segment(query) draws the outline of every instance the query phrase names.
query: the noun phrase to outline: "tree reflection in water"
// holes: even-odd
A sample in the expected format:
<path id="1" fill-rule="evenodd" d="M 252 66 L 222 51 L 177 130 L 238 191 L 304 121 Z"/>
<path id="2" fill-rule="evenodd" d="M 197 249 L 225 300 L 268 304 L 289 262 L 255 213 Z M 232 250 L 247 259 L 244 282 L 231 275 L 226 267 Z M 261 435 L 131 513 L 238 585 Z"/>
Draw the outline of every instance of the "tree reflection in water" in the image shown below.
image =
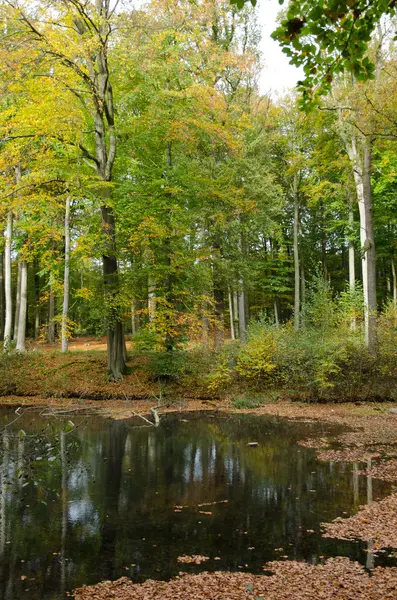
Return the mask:
<path id="1" fill-rule="evenodd" d="M 3 425 L 0 443 L 0 597 L 6 600 L 43 600 L 64 598 L 66 592 L 77 586 L 127 575 L 136 580 L 171 577 L 181 569 L 176 557 L 186 554 L 208 555 L 211 560 L 200 566 L 184 565 L 189 571 L 245 568 L 261 573 L 265 562 L 282 556 L 316 562 L 320 556 L 344 555 L 373 564 L 375 557 L 365 554 L 363 545 L 320 538 L 319 523 L 356 510 L 370 495 L 373 500 L 383 497 L 391 487 L 374 479 L 368 489 L 366 479 L 357 473 L 357 465 L 317 462 L 314 450 L 296 445 L 297 440 L 323 433 L 321 425 L 245 415 L 167 415 L 158 428 L 142 427 L 135 421 L 112 421 L 93 416 L 75 419 L 76 428 L 69 431 L 65 421 L 27 411 L 16 423 L 8 425 L 14 413 L 2 408 L 0 418 Z M 247 443 L 254 440 L 260 442 L 256 448 L 248 447 Z"/>

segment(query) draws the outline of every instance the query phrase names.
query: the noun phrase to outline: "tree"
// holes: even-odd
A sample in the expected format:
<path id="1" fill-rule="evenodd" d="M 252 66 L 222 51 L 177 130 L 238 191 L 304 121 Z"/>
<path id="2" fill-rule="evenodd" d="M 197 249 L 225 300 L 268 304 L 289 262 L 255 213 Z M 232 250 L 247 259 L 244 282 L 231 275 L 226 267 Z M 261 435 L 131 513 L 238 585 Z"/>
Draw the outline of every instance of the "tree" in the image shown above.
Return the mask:
<path id="1" fill-rule="evenodd" d="M 374 3 L 363 0 L 346 1 L 334 0 L 290 0 L 286 10 L 281 17 L 280 24 L 271 36 L 280 43 L 283 51 L 290 59 L 290 63 L 296 66 L 303 66 L 305 78 L 297 84 L 302 95 L 301 104 L 307 109 L 323 95 L 330 91 L 335 76 L 345 71 L 351 72 L 358 81 L 375 78 L 375 65 L 368 55 L 368 48 L 373 34 L 382 16 L 393 16 L 396 12 L 396 4 L 394 0 L 378 0 Z M 241 8 L 246 3 L 256 4 L 256 0 L 229 0 Z M 284 5 L 284 0 L 279 0 L 280 5 Z"/>
<path id="2" fill-rule="evenodd" d="M 55 94 L 58 88 L 69 93 L 73 100 L 81 103 L 91 133 L 86 135 L 88 140 L 94 147 L 93 152 L 83 144 L 83 140 L 69 137 L 66 142 L 77 144 L 83 158 L 96 172 L 96 188 L 102 217 L 103 253 L 103 272 L 107 311 L 108 367 L 111 378 L 121 378 L 125 369 L 125 346 L 122 321 L 120 316 L 119 283 L 116 243 L 116 227 L 112 199 L 112 183 L 113 169 L 116 156 L 116 138 L 113 91 L 108 57 L 110 40 L 113 33 L 115 16 L 115 6 L 111 7 L 109 0 L 99 0 L 89 3 L 71 0 L 60 5 L 50 0 L 42 5 L 39 14 L 31 10 L 28 3 L 25 7 L 8 2 L 12 18 L 22 23 L 22 28 L 13 35 L 29 40 L 29 46 L 34 48 L 42 72 L 55 83 Z M 25 62 L 31 58 L 25 55 Z"/>

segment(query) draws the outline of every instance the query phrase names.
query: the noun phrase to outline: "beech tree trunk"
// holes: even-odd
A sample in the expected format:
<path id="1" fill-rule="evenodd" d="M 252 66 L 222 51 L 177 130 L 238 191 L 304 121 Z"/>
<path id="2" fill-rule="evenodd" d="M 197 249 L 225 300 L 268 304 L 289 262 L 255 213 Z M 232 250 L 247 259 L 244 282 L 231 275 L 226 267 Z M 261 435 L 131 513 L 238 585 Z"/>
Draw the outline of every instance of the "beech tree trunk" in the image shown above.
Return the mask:
<path id="1" fill-rule="evenodd" d="M 64 285 L 63 304 L 62 315 L 61 338 L 61 351 L 65 354 L 68 350 L 68 317 L 69 307 L 70 265 L 70 198 L 67 194 L 65 204 L 65 219 L 64 228 L 65 246 L 64 269 Z"/>
<path id="2" fill-rule="evenodd" d="M 137 301 L 133 300 L 131 302 L 131 332 L 134 336 L 137 330 L 136 323 L 136 302 Z"/>
<path id="3" fill-rule="evenodd" d="M 349 198 L 349 221 L 350 235 L 348 241 L 348 250 L 349 272 L 349 286 L 350 292 L 354 293 L 355 287 L 355 281 L 356 277 L 355 270 L 355 252 L 354 243 L 351 238 L 351 234 L 353 229 L 354 223 L 354 219 L 353 208 L 351 200 Z M 352 330 L 356 330 L 356 317 L 353 313 L 350 326 Z"/>
<path id="4" fill-rule="evenodd" d="M 27 307 L 27 277 L 28 271 L 26 259 L 19 262 L 20 268 L 20 279 L 19 288 L 20 296 L 19 300 L 18 323 L 16 345 L 16 350 L 20 352 L 25 352 L 26 327 Z"/>
<path id="5" fill-rule="evenodd" d="M 233 303 L 233 299 L 232 297 L 233 293 L 229 288 L 228 300 L 229 298 L 229 315 L 230 325 L 231 335 L 231 339 L 234 340 L 236 339 L 234 327 L 234 318 Z"/>
<path id="6" fill-rule="evenodd" d="M 155 321 L 156 315 L 156 278 L 149 274 L 148 281 L 148 314 L 149 322 L 152 323 Z"/>
<path id="7" fill-rule="evenodd" d="M 55 294 L 53 288 L 52 282 L 50 282 L 49 291 L 48 319 L 47 337 L 47 341 L 50 345 L 55 343 L 55 324 L 54 320 L 55 314 Z"/>
<path id="8" fill-rule="evenodd" d="M 0 340 L 4 340 L 4 336 L 5 314 L 5 301 L 4 278 L 4 253 L 0 251 Z"/>
<path id="9" fill-rule="evenodd" d="M 367 348 L 371 352 L 376 352 L 377 333 L 376 332 L 377 310 L 376 285 L 376 255 L 373 222 L 372 200 L 371 185 L 372 155 L 372 140 L 369 138 L 365 138 L 363 146 L 363 165 L 364 169 L 363 176 L 363 198 L 361 203 L 359 203 L 359 210 L 363 215 L 361 219 L 365 228 L 362 233 L 362 253 L 363 269 L 366 273 L 366 279 L 367 289 L 365 295 L 365 340 Z"/>
<path id="10" fill-rule="evenodd" d="M 238 292 L 236 291 L 232 293 L 233 308 L 234 328 L 236 340 L 239 336 L 239 329 L 238 331 L 239 326 L 239 322 L 238 301 Z"/>
<path id="11" fill-rule="evenodd" d="M 124 374 L 126 366 L 125 361 L 126 353 L 123 324 L 120 316 L 119 297 L 119 279 L 115 243 L 115 219 L 112 211 L 103 205 L 101 209 L 103 227 L 103 231 L 106 241 L 106 247 L 107 253 L 103 255 L 103 266 L 104 282 L 107 313 L 107 336 L 108 358 L 108 369 L 110 379 L 115 380 L 121 379 Z"/>
<path id="12" fill-rule="evenodd" d="M 20 304 L 21 296 L 21 287 L 22 267 L 22 263 L 20 260 L 18 263 L 17 284 L 16 295 L 15 310 L 14 325 L 13 340 L 16 345 L 18 335 L 19 321 Z"/>
<path id="13" fill-rule="evenodd" d="M 373 226 L 371 185 L 372 141 L 369 137 L 362 137 L 361 142 L 361 154 L 358 148 L 356 138 L 353 135 L 347 146 L 347 151 L 352 164 L 360 217 L 360 233 L 362 272 L 364 299 L 364 312 L 365 344 L 370 352 L 376 352 L 376 314 L 377 310 L 376 295 L 376 256 Z"/>
<path id="14" fill-rule="evenodd" d="M 245 295 L 243 287 L 243 281 L 240 281 L 241 288 L 238 294 L 239 312 L 239 336 L 242 343 L 246 343 L 246 314 Z"/>
<path id="15" fill-rule="evenodd" d="M 225 313 L 225 303 L 224 294 L 223 290 L 219 287 L 214 287 L 214 298 L 215 316 L 216 320 L 214 328 L 214 345 L 217 350 L 222 347 L 224 343 Z"/>
<path id="16" fill-rule="evenodd" d="M 298 236 L 299 228 L 299 197 L 297 181 L 294 182 L 294 209 L 293 232 L 293 245 L 294 267 L 294 326 L 295 330 L 299 330 L 300 326 L 300 273 Z"/>
<path id="17" fill-rule="evenodd" d="M 40 303 L 39 305 L 40 297 L 40 277 L 38 273 L 38 264 L 36 260 L 33 265 L 34 271 L 34 299 L 35 303 L 34 312 L 34 336 L 36 340 L 40 334 Z"/>
<path id="18" fill-rule="evenodd" d="M 11 343 L 12 321 L 12 291 L 11 268 L 12 267 L 11 260 L 12 231 L 13 223 L 13 214 L 9 210 L 7 218 L 7 225 L 5 237 L 4 269 L 5 287 L 5 315 L 4 338 L 4 350 L 8 352 Z"/>
<path id="19" fill-rule="evenodd" d="M 276 295 L 274 297 L 274 315 L 275 323 L 276 327 L 279 327 L 280 322 L 279 307 L 279 297 L 280 296 Z"/>
<path id="20" fill-rule="evenodd" d="M 397 280 L 395 262 L 393 257 L 391 261 L 392 275 L 392 283 L 393 299 L 393 303 L 396 308 L 397 306 Z"/>

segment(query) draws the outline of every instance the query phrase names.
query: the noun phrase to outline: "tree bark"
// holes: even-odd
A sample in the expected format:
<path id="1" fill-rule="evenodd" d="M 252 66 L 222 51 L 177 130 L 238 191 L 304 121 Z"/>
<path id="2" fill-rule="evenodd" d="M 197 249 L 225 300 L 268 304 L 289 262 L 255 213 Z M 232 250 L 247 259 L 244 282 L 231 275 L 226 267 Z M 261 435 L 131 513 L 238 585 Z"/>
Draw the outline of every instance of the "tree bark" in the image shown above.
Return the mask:
<path id="1" fill-rule="evenodd" d="M 279 297 L 280 296 L 276 295 L 274 297 L 274 315 L 275 323 L 276 327 L 279 327 L 280 322 L 279 307 Z"/>
<path id="2" fill-rule="evenodd" d="M 20 352 L 25 352 L 26 327 L 27 309 L 27 277 L 28 271 L 26 259 L 19 262 L 21 267 L 20 276 L 20 283 L 19 287 L 20 293 L 20 301 L 18 315 L 18 330 L 16 342 L 16 350 Z"/>
<path id="3" fill-rule="evenodd" d="M 136 323 L 136 302 L 137 301 L 133 300 L 131 302 L 131 332 L 134 336 L 137 330 Z"/>
<path id="4" fill-rule="evenodd" d="M 363 267 L 366 271 L 367 289 L 365 300 L 365 340 L 367 348 L 371 352 L 376 352 L 377 333 L 376 332 L 377 310 L 376 285 L 376 255 L 373 224 L 372 198 L 371 187 L 372 153 L 372 140 L 366 137 L 363 144 L 363 165 L 364 169 L 363 176 L 363 203 L 359 208 L 363 213 L 363 221 L 365 224 L 365 230 L 362 237 L 363 241 L 362 245 L 363 249 Z"/>
<path id="5" fill-rule="evenodd" d="M 4 253 L 0 251 L 0 340 L 4 340 L 5 313 L 5 300 L 4 277 Z"/>
<path id="6" fill-rule="evenodd" d="M 54 320 L 55 314 L 55 293 L 53 290 L 53 285 L 50 281 L 49 289 L 49 293 L 48 316 L 47 339 L 48 344 L 55 344 L 55 324 Z"/>
<path id="7" fill-rule="evenodd" d="M 33 265 L 34 273 L 34 299 L 35 303 L 34 312 L 34 336 L 36 340 L 40 334 L 40 303 L 39 305 L 40 297 L 40 276 L 38 272 L 39 267 L 37 261 L 34 261 Z"/>
<path id="8" fill-rule="evenodd" d="M 392 258 L 391 263 L 392 272 L 392 276 L 393 302 L 394 306 L 397 307 L 397 280 L 395 263 L 394 258 Z"/>
<path id="9" fill-rule="evenodd" d="M 356 137 L 352 136 L 351 141 L 347 145 L 347 152 L 352 163 L 360 217 L 360 236 L 363 287 L 364 295 L 364 314 L 365 344 L 370 352 L 376 352 L 376 314 L 377 310 L 376 295 L 376 257 L 373 225 L 371 184 L 372 140 L 366 137 L 361 140 L 362 150 L 362 157 L 358 149 Z"/>
<path id="10" fill-rule="evenodd" d="M 238 293 L 239 313 L 239 335 L 241 343 L 246 343 L 246 316 L 245 295 L 243 285 L 243 281 L 240 281 L 241 288 Z"/>
<path id="11" fill-rule="evenodd" d="M 4 269 L 5 285 L 5 315 L 4 338 L 4 350 L 8 352 L 11 342 L 12 320 L 12 291 L 11 268 L 12 267 L 11 260 L 12 231 L 13 225 L 13 216 L 12 211 L 9 211 L 7 218 L 7 225 L 5 237 Z"/>
<path id="12" fill-rule="evenodd" d="M 299 226 L 299 196 L 297 180 L 294 181 L 294 209 L 293 232 L 293 245 L 294 267 L 294 329 L 297 331 L 300 327 L 300 276 L 299 253 L 299 242 L 298 238 Z"/>
<path id="13" fill-rule="evenodd" d="M 214 295 L 215 317 L 216 321 L 214 327 L 214 345 L 216 349 L 220 349 L 224 343 L 224 329 L 225 325 L 224 318 L 225 308 L 224 293 L 222 289 L 216 285 L 214 289 Z"/>
<path id="14" fill-rule="evenodd" d="M 233 292 L 232 293 L 233 307 L 234 327 L 236 340 L 239 336 L 239 332 L 238 329 L 239 325 L 239 321 L 238 302 L 238 292 L 237 291 Z"/>
<path id="15" fill-rule="evenodd" d="M 17 283 L 16 295 L 15 310 L 14 325 L 13 340 L 16 345 L 18 335 L 19 321 L 20 304 L 21 296 L 21 288 L 22 266 L 22 261 L 19 260 L 18 264 Z"/>
<path id="16" fill-rule="evenodd" d="M 103 231 L 106 241 L 105 245 L 107 253 L 103 255 L 103 267 L 104 281 L 107 315 L 107 335 L 108 357 L 107 365 L 110 379 L 117 380 L 123 377 L 126 367 L 125 359 L 126 353 L 123 324 L 120 316 L 119 297 L 119 279 L 115 243 L 115 219 L 112 211 L 105 206 L 102 206 L 101 211 L 102 217 Z"/>
<path id="17" fill-rule="evenodd" d="M 154 323 L 156 316 L 156 278 L 152 275 L 148 275 L 148 313 L 149 323 Z"/>
<path id="18" fill-rule="evenodd" d="M 355 270 L 355 252 L 354 243 L 351 237 L 352 232 L 354 224 L 354 219 L 353 208 L 352 203 L 349 197 L 349 218 L 348 216 L 350 233 L 348 241 L 348 249 L 349 271 L 349 289 L 352 294 L 355 290 L 355 281 L 356 277 Z M 355 330 L 356 328 L 356 317 L 354 313 L 351 318 L 350 329 Z"/>
<path id="19" fill-rule="evenodd" d="M 230 323 L 231 339 L 234 340 L 236 339 L 234 328 L 234 320 L 233 301 L 232 296 L 233 292 L 229 289 L 228 297 L 229 301 L 229 317 Z"/>
<path id="20" fill-rule="evenodd" d="M 63 303 L 62 316 L 61 339 L 61 351 L 65 354 L 68 350 L 68 323 L 70 276 L 70 196 L 67 194 L 65 202 L 65 219 L 64 228 L 65 246 L 64 269 L 64 286 Z"/>

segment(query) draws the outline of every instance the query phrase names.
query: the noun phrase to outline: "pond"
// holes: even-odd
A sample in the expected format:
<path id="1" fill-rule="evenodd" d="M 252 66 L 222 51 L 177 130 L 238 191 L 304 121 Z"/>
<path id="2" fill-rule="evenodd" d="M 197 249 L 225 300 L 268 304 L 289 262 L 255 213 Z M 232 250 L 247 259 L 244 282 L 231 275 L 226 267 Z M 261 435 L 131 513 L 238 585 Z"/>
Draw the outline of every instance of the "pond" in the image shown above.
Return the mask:
<path id="1" fill-rule="evenodd" d="M 67 592 L 80 585 L 128 576 L 139 582 L 147 578 L 167 579 L 180 571 L 217 570 L 246 570 L 261 573 L 265 562 L 282 557 L 317 562 L 323 557 L 338 555 L 349 556 L 365 564 L 369 557 L 364 544 L 326 539 L 320 536 L 320 523 L 355 512 L 370 494 L 374 500 L 384 497 L 391 490 L 388 484 L 358 476 L 351 464 L 318 462 L 314 450 L 297 445 L 298 440 L 336 430 L 327 425 L 247 415 L 197 413 L 163 415 L 159 427 L 149 427 L 141 420 L 116 421 L 95 416 L 60 416 L 27 409 L 20 414 L 4 407 L 0 412 L 0 598 L 7 600 L 47 600 L 64 598 Z M 211 559 L 199 566 L 177 562 L 178 555 L 206 555 Z M 254 441 L 259 443 L 255 448 L 246 444 Z"/>

